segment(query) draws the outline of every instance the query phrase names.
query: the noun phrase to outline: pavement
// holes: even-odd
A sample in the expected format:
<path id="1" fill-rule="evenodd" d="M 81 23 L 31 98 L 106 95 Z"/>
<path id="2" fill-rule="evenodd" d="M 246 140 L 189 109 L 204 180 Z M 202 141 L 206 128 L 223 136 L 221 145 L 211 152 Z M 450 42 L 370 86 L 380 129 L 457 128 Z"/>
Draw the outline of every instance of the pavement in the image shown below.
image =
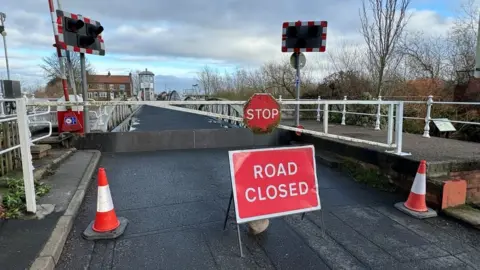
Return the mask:
<path id="1" fill-rule="evenodd" d="M 216 129 L 221 128 L 227 125 L 225 122 L 218 121 L 212 118 L 196 114 L 176 111 L 164 108 L 144 105 L 133 118 L 133 124 L 130 131 L 139 132 L 161 131 L 168 130 Z"/>
<path id="2" fill-rule="evenodd" d="M 205 149 L 113 154 L 103 153 L 100 163 L 106 170 L 117 216 L 126 217 L 130 222 L 124 234 L 118 239 L 93 242 L 85 240 L 80 235 L 94 218 L 96 207 L 96 185 L 90 186 L 75 221 L 56 269 L 409 269 L 480 269 L 480 234 L 476 230 L 443 217 L 419 220 L 410 217 L 394 208 L 392 204 L 407 199 L 393 194 L 381 192 L 355 182 L 347 176 L 330 168 L 317 164 L 322 210 L 308 213 L 303 221 L 298 215 L 272 219 L 270 227 L 264 234 L 256 237 L 246 235 L 246 226 L 240 226 L 245 256 L 240 258 L 234 214 L 231 210 L 229 227 L 224 232 L 222 228 L 231 188 L 227 149 Z"/>
<path id="3" fill-rule="evenodd" d="M 59 227 L 57 223 L 69 216 L 73 218 L 73 212 L 70 206 L 75 204 L 74 195 L 79 203 L 76 191 L 82 180 L 90 181 L 92 170 L 89 176 L 87 168 L 93 163 L 97 162 L 100 157 L 93 152 L 89 151 L 77 151 L 66 159 L 53 175 L 48 176 L 42 180 L 51 187 L 50 192 L 37 200 L 37 205 L 54 205 L 53 212 L 40 219 L 18 220 L 6 220 L 0 221 L 0 269 L 5 270 L 17 270 L 28 269 L 35 260 L 38 255 L 44 255 L 39 258 L 51 260 L 48 248 L 54 248 L 53 253 L 61 251 L 62 243 L 62 233 L 68 232 Z M 61 229 L 59 234 L 57 229 Z M 66 211 L 69 207 L 70 212 Z"/>

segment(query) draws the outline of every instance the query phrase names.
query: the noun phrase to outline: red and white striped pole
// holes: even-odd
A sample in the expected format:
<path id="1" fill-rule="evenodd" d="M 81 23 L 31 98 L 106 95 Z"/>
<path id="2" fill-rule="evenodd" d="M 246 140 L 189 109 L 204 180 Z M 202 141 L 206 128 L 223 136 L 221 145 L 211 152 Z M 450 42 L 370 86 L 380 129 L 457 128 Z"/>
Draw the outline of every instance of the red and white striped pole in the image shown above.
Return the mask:
<path id="1" fill-rule="evenodd" d="M 59 44 L 58 38 L 58 34 L 56 18 L 56 14 L 54 5 L 53 0 L 48 0 L 51 17 L 54 36 L 55 42 L 55 46 L 57 51 L 57 55 L 59 60 L 60 74 L 61 80 L 62 78 L 62 83 L 65 100 L 65 101 L 69 101 L 68 86 L 63 58 Z M 69 112 L 72 109 L 69 107 L 66 108 Z"/>

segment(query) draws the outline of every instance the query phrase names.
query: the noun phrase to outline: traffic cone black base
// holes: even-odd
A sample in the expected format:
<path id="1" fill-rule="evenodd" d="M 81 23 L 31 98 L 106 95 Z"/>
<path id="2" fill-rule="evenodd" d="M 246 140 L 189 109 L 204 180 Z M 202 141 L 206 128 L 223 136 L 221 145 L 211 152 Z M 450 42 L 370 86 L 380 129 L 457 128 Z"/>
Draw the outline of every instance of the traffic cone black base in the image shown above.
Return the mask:
<path id="1" fill-rule="evenodd" d="M 126 218 L 122 217 L 118 217 L 119 225 L 117 228 L 111 231 L 103 232 L 97 232 L 93 230 L 94 222 L 96 221 L 92 221 L 87 227 L 83 233 L 83 237 L 87 240 L 102 240 L 113 239 L 117 238 L 123 234 L 128 224 L 128 220 Z"/>
<path id="2" fill-rule="evenodd" d="M 403 202 L 399 202 L 394 205 L 395 207 L 396 208 L 406 214 L 419 219 L 423 219 L 435 217 L 437 216 L 437 212 L 436 211 L 432 209 L 427 207 L 427 211 L 423 212 L 419 212 L 408 209 L 410 208 L 405 207 L 405 203 Z"/>

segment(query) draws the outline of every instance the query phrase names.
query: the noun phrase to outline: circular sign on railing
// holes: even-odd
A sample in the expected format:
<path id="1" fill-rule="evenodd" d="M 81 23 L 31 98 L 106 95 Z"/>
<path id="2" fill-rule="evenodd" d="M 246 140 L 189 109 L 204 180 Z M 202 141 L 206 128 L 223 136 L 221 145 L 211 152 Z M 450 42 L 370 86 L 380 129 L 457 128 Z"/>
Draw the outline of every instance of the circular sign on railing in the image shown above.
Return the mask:
<path id="1" fill-rule="evenodd" d="M 296 131 L 296 135 L 298 136 L 302 136 L 301 135 L 303 132 L 300 131 Z M 297 129 L 303 129 L 305 128 L 301 125 L 299 125 L 298 124 Z"/>

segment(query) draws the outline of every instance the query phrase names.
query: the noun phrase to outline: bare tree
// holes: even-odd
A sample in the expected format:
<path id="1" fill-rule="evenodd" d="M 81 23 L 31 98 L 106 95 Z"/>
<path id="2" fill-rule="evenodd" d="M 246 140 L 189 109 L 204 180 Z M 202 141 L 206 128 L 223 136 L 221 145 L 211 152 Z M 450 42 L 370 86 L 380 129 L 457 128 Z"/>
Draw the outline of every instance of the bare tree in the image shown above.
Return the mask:
<path id="1" fill-rule="evenodd" d="M 132 83 L 132 88 L 133 86 L 132 92 L 133 94 L 137 94 L 140 90 L 140 78 L 139 76 L 140 70 L 131 70 L 130 72 Z"/>
<path id="2" fill-rule="evenodd" d="M 344 39 L 339 45 L 339 46 L 332 50 L 329 50 L 327 53 L 328 58 L 333 66 L 334 71 L 337 72 L 348 70 L 354 70 L 362 73 L 366 70 L 365 65 L 367 60 L 364 51 L 359 44 L 352 43 Z M 323 55 L 319 56 L 323 58 Z"/>
<path id="3" fill-rule="evenodd" d="M 205 95 L 210 95 L 214 93 L 219 91 L 221 89 L 221 85 L 222 83 L 220 78 L 221 76 L 219 75 L 217 70 L 215 70 L 208 66 L 204 66 L 202 70 L 201 71 L 197 73 L 197 79 L 198 83 L 203 90 Z"/>
<path id="4" fill-rule="evenodd" d="M 468 79 L 469 73 L 474 70 L 475 62 L 475 48 L 477 40 L 478 22 L 478 15 L 477 13 L 479 6 L 474 0 L 469 0 L 461 5 L 460 13 L 454 25 L 449 34 L 450 40 L 450 52 L 448 56 L 451 69 L 452 79 L 458 82 Z"/>
<path id="5" fill-rule="evenodd" d="M 45 57 L 42 59 L 43 63 L 39 65 L 43 70 L 45 74 L 46 79 L 50 82 L 54 82 L 57 78 L 61 76 L 59 61 L 56 53 L 52 53 L 49 57 Z M 72 68 L 74 78 L 77 88 L 80 88 L 81 84 L 80 57 L 78 53 L 71 53 L 70 56 L 71 56 Z M 94 70 L 87 58 L 86 60 L 86 69 L 89 74 L 93 74 Z"/>
<path id="6" fill-rule="evenodd" d="M 426 77 L 433 79 L 445 77 L 448 65 L 446 60 L 446 56 L 450 50 L 448 47 L 448 43 L 440 36 L 429 36 L 422 32 L 417 32 L 407 36 L 399 43 L 398 50 L 405 58 L 405 63 L 411 73 L 417 77 Z"/>
<path id="7" fill-rule="evenodd" d="M 361 26 L 361 32 L 366 42 L 368 50 L 368 56 L 376 72 L 376 91 L 379 97 L 382 93 L 382 84 L 384 80 L 385 71 L 391 62 L 393 56 L 398 42 L 407 23 L 408 19 L 406 12 L 411 0 L 362 0 L 362 8 L 360 12 Z"/>

